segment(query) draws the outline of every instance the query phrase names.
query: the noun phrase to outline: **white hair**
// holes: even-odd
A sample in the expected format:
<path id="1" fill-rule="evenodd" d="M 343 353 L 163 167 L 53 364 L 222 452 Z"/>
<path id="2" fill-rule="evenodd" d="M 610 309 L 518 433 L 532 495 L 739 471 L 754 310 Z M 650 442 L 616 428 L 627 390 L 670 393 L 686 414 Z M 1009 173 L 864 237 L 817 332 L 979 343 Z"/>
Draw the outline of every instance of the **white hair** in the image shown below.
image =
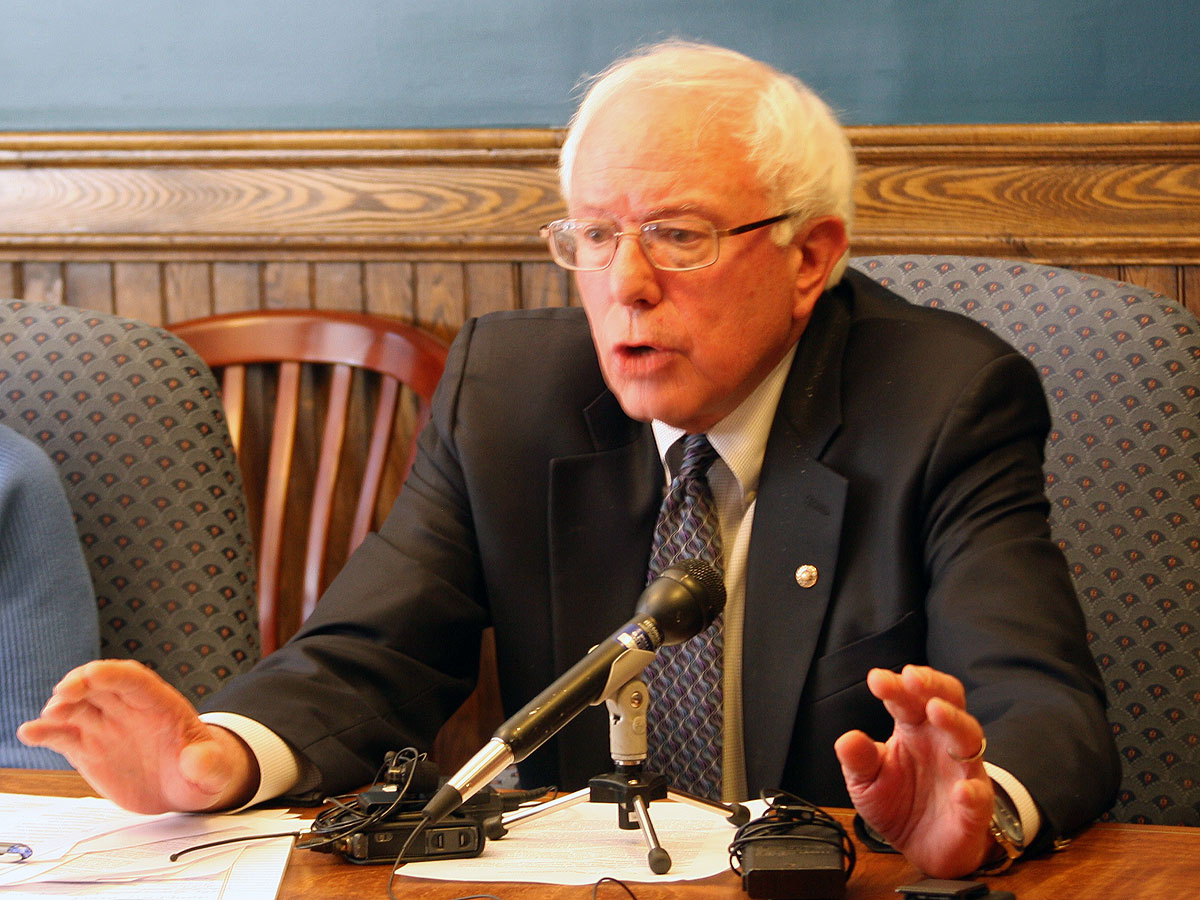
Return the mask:
<path id="1" fill-rule="evenodd" d="M 784 245 L 795 235 L 796 223 L 831 214 L 842 220 L 849 236 L 853 223 L 855 160 L 848 138 L 830 107 L 799 79 L 737 52 L 712 45 L 674 40 L 653 45 L 618 61 L 592 80 L 591 86 L 571 120 L 559 159 L 559 179 L 563 197 L 570 201 L 573 166 L 580 142 L 594 116 L 609 100 L 630 90 L 665 89 L 704 97 L 708 118 L 725 128 L 731 141 L 742 145 L 769 199 L 783 210 L 797 210 L 797 216 L 774 227 L 772 237 Z M 848 251 L 831 272 L 829 285 L 840 281 L 848 260 Z"/>

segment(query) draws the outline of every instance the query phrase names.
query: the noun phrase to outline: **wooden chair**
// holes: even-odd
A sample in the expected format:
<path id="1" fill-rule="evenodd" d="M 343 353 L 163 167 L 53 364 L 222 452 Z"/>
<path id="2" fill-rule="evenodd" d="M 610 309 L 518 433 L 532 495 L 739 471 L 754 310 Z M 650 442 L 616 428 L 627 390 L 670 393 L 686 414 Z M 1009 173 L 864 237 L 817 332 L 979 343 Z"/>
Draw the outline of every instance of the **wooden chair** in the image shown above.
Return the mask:
<path id="1" fill-rule="evenodd" d="M 416 435 L 428 417 L 431 396 L 442 371 L 447 350 L 443 343 L 415 327 L 375 315 L 319 310 L 270 310 L 226 314 L 175 323 L 168 327 L 193 348 L 219 376 L 229 428 L 242 470 L 252 518 L 259 524 L 258 606 L 264 656 L 286 640 L 312 611 L 328 581 L 394 500 L 410 464 Z M 408 447 L 393 460 L 391 446 Z"/>

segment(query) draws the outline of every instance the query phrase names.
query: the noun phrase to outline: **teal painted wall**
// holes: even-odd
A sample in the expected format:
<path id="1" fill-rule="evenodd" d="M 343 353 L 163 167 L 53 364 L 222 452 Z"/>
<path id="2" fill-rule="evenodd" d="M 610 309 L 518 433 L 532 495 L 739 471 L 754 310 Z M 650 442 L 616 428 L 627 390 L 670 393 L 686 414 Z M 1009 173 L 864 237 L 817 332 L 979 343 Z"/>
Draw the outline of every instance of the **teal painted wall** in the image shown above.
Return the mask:
<path id="1" fill-rule="evenodd" d="M 712 41 L 747 52 L 800 76 L 827 98 L 848 124 L 1089 121 L 1200 120 L 1200 2 L 1192 0 L 609 0 L 53 0 L 0 0 L 0 130 L 381 128 L 558 126 L 567 122 L 577 81 L 638 45 L 670 35 Z"/>

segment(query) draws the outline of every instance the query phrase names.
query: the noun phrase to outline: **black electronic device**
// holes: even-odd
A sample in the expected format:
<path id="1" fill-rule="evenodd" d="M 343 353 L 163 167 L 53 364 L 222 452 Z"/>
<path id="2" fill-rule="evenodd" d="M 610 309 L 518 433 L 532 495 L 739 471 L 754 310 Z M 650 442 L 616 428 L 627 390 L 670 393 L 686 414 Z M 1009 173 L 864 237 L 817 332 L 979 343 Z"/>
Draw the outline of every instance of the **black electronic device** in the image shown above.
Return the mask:
<path id="1" fill-rule="evenodd" d="M 854 845 L 845 829 L 827 813 L 809 802 L 784 791 L 776 791 L 769 800 L 765 814 L 739 828 L 730 846 L 731 868 L 742 877 L 743 889 L 750 898 L 768 900 L 839 900 L 845 896 L 846 883 L 855 866 Z"/>
<path id="2" fill-rule="evenodd" d="M 403 861 L 475 857 L 484 849 L 489 822 L 520 801 L 539 795 L 543 791 L 515 792 L 504 798 L 492 788 L 486 787 L 471 797 L 451 815 L 437 823 L 429 823 L 422 814 L 423 808 L 442 783 L 435 766 L 422 755 L 415 756 L 411 752 L 387 755 L 379 782 L 359 793 L 341 798 L 315 818 L 300 848 L 339 854 L 349 862 L 363 864 L 397 862 L 403 849 Z"/>
<path id="3" fill-rule="evenodd" d="M 334 839 L 329 849 L 339 854 L 347 861 L 360 864 L 396 863 L 402 848 L 404 862 L 427 860 L 476 857 L 482 852 L 486 841 L 483 822 L 479 819 L 455 813 L 434 824 L 426 824 L 412 846 L 405 847 L 413 832 L 424 821 L 419 813 L 406 813 L 396 819 L 387 819 Z"/>
<path id="4" fill-rule="evenodd" d="M 969 880 L 957 880 L 928 878 L 916 883 L 899 886 L 896 891 L 904 896 L 904 900 L 1015 900 L 1014 895 L 1007 891 L 991 891 L 985 882 Z"/>
<path id="5" fill-rule="evenodd" d="M 828 830 L 822 826 L 798 826 L 788 833 L 773 836 L 770 840 L 747 843 L 741 861 L 743 889 L 750 898 L 769 900 L 837 900 L 844 897 L 847 878 L 842 848 L 828 839 Z"/>

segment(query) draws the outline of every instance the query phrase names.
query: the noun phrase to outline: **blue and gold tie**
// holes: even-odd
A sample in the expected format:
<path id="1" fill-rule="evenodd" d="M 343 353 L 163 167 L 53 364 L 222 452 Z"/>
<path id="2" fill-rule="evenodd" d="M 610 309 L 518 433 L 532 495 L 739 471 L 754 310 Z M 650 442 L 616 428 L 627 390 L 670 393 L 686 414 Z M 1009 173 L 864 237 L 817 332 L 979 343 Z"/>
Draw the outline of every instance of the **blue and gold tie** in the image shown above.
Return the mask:
<path id="1" fill-rule="evenodd" d="M 646 671 L 645 680 L 650 691 L 648 768 L 666 775 L 672 785 L 690 793 L 720 799 L 722 742 L 722 686 L 723 616 L 718 616 L 708 629 L 680 645 L 661 648 Z M 680 559 L 697 558 L 711 563 L 718 572 L 723 572 L 722 545 L 718 517 L 706 473 L 718 455 L 704 434 L 682 437 L 683 457 L 679 470 L 669 487 L 658 516 L 652 548 L 648 582 Z"/>

